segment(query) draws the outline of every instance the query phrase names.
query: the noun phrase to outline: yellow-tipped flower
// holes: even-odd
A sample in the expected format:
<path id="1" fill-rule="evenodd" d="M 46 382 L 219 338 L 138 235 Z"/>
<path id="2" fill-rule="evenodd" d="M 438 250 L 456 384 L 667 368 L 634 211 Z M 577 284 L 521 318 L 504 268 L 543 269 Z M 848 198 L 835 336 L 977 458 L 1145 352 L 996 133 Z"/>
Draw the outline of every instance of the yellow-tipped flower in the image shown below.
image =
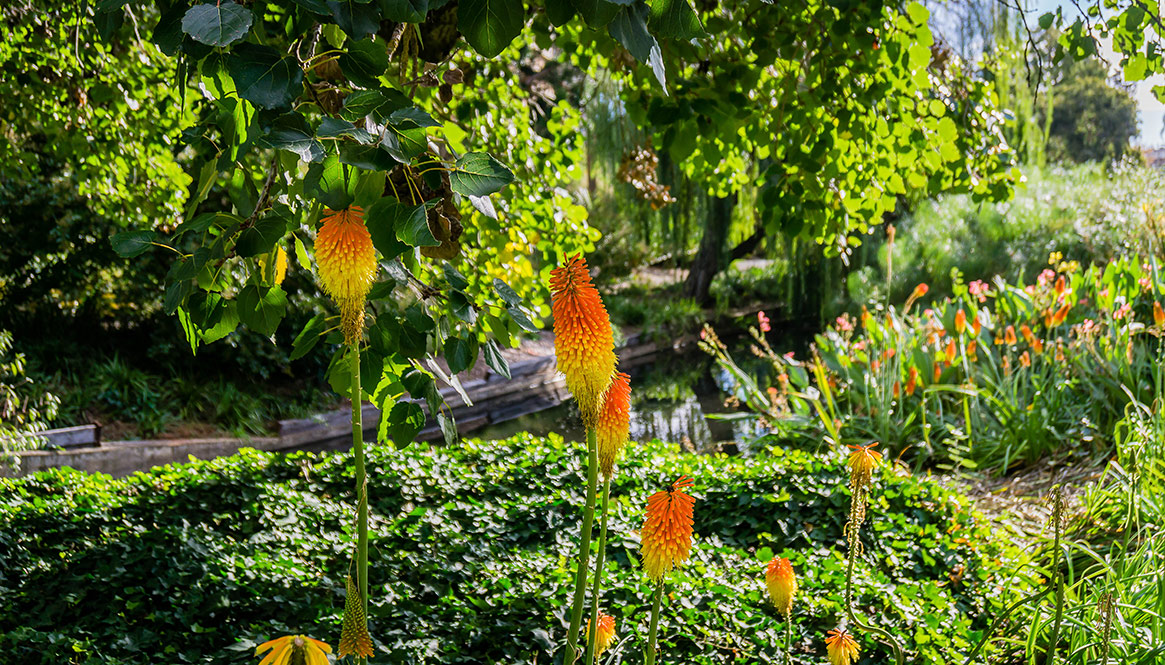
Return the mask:
<path id="1" fill-rule="evenodd" d="M 630 390 L 630 376 L 619 371 L 615 376 L 603 399 L 596 425 L 596 432 L 600 470 L 605 478 L 611 478 L 616 460 L 629 440 Z"/>
<path id="2" fill-rule="evenodd" d="M 882 454 L 872 449 L 879 444 L 875 442 L 864 446 L 849 446 L 852 450 L 848 459 L 848 465 L 851 471 L 851 487 L 863 487 L 869 484 L 873 470 L 879 466 L 882 460 Z"/>
<path id="3" fill-rule="evenodd" d="M 613 337 L 609 318 L 598 292 L 591 283 L 585 260 L 577 255 L 551 271 L 552 311 L 554 321 L 555 347 L 558 368 L 565 376 L 567 386 L 578 402 L 584 425 L 588 427 L 595 427 L 602 396 L 611 384 L 616 364 Z"/>
<path id="4" fill-rule="evenodd" d="M 1157 301 L 1154 301 L 1153 306 L 1153 317 L 1155 324 L 1159 327 L 1165 325 L 1165 309 L 1163 309 L 1161 303 Z"/>
<path id="5" fill-rule="evenodd" d="M 365 301 L 377 269 L 376 257 L 370 234 L 364 223 L 362 209 L 356 206 L 341 211 L 328 211 L 317 234 L 315 245 L 319 279 L 324 289 L 338 305 L 341 313 L 341 326 L 346 343 L 354 343 L 362 333 Z"/>
<path id="6" fill-rule="evenodd" d="M 669 488 L 649 496 L 645 521 L 641 531 L 641 553 L 643 565 L 650 579 L 658 583 L 665 574 L 689 558 L 692 534 L 694 499 L 683 491 L 694 483 L 686 476 L 679 479 Z"/>
<path id="7" fill-rule="evenodd" d="M 827 635 L 826 642 L 828 657 L 832 665 L 850 665 L 857 660 L 859 649 L 856 641 L 843 629 L 833 629 Z"/>
<path id="8" fill-rule="evenodd" d="M 778 610 L 787 620 L 791 614 L 794 597 L 798 590 L 797 580 L 790 562 L 787 558 L 774 558 L 767 564 L 765 579 L 769 597 Z"/>
<path id="9" fill-rule="evenodd" d="M 303 635 L 279 637 L 259 645 L 256 649 L 256 656 L 265 651 L 271 650 L 261 661 L 259 665 L 330 665 L 326 655 L 332 652 L 331 647 L 325 643 Z"/>
<path id="10" fill-rule="evenodd" d="M 596 662 L 600 657 L 613 643 L 615 638 L 616 625 L 615 618 L 600 611 L 598 615 L 597 628 L 597 634 L 595 640 L 595 656 Z M 586 633 L 589 641 L 590 631 L 590 621 L 588 618 Z"/>

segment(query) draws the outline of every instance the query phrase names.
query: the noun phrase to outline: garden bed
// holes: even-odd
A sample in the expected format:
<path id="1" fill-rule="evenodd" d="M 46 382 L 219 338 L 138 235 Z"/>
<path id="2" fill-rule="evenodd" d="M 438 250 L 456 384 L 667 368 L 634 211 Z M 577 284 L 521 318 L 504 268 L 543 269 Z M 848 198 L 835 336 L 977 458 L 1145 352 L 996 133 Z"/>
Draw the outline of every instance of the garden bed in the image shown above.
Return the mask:
<path id="1" fill-rule="evenodd" d="M 245 450 L 234 456 L 155 469 L 119 480 L 58 469 L 4 483 L 0 525 L 0 652 L 22 663 L 113 662 L 125 665 L 165 662 L 250 663 L 253 645 L 275 635 L 305 633 L 336 643 L 345 584 L 339 576 L 352 553 L 351 459 L 345 454 L 280 454 Z M 582 490 L 579 446 L 554 436 L 543 439 L 522 435 L 503 441 L 467 441 L 449 448 L 418 444 L 401 451 L 377 445 L 370 450 L 371 544 L 371 631 L 382 661 L 418 663 L 549 662 L 564 641 Z M 776 660 L 784 626 L 763 595 L 763 564 L 774 555 L 790 557 L 803 586 L 795 610 L 794 662 L 819 664 L 824 658 L 823 635 L 842 615 L 846 555 L 841 531 L 850 505 L 843 462 L 780 449 L 752 458 L 686 454 L 670 444 L 633 444 L 612 486 L 613 508 L 604 609 L 618 619 L 617 659 L 639 663 L 652 587 L 638 565 L 638 532 L 647 495 L 684 473 L 696 479 L 695 545 L 692 559 L 672 580 L 660 640 L 669 663 L 769 662 Z M 908 649 L 908 662 L 948 662 L 985 628 L 992 598 L 1004 592 L 1010 550 L 957 492 L 889 467 L 875 482 L 855 600 L 861 614 L 896 633 Z M 863 663 L 886 662 L 887 650 L 862 635 Z"/>

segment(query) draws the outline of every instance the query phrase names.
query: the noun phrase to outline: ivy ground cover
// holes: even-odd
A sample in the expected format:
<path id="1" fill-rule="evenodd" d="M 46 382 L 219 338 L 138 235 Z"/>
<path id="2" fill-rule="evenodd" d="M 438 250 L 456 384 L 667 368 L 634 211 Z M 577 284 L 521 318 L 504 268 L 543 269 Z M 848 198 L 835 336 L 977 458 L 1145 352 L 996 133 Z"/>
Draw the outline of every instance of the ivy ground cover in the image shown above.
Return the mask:
<path id="1" fill-rule="evenodd" d="M 350 553 L 352 459 L 342 454 L 276 454 L 246 451 L 232 457 L 156 469 L 119 480 L 62 469 L 6 483 L 0 506 L 0 651 L 23 663 L 251 663 L 254 645 L 277 634 L 337 632 L 345 591 L 327 571 L 342 570 Z M 503 441 L 467 441 L 451 447 L 372 448 L 368 461 L 372 507 L 370 624 L 380 659 L 410 663 L 549 662 L 565 640 L 578 517 L 584 499 L 578 443 L 522 435 Z M 640 570 L 638 534 L 645 497 L 683 473 L 695 478 L 695 541 L 692 559 L 672 580 L 659 638 L 670 663 L 778 662 L 785 627 L 764 596 L 763 565 L 774 555 L 790 557 L 802 583 L 794 615 L 794 662 L 824 662 L 823 632 L 837 625 L 843 602 L 846 560 L 842 529 L 850 506 L 843 460 L 778 449 L 752 458 L 685 454 L 671 445 L 656 442 L 632 446 L 614 484 L 605 609 L 618 622 L 618 639 L 604 661 L 641 662 L 652 586 Z M 917 479 L 887 465 L 876 475 L 857 586 L 860 612 L 895 632 L 909 651 L 909 662 L 941 662 L 967 650 L 990 620 L 984 612 L 1005 582 L 1008 552 L 990 538 L 990 527 L 969 510 L 967 500 L 932 480 Z M 866 639 L 860 663 L 886 662 L 882 646 Z"/>

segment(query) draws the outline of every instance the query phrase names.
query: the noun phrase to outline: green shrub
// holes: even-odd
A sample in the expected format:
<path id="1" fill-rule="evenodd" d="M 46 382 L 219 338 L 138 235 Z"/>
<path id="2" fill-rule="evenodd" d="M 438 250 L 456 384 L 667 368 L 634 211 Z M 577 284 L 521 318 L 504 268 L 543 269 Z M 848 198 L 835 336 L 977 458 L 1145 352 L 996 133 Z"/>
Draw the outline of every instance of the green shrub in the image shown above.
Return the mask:
<path id="1" fill-rule="evenodd" d="M 119 480 L 61 469 L 5 484 L 0 503 L 0 653 L 21 663 L 250 663 L 254 643 L 277 634 L 304 632 L 336 644 L 345 582 L 328 574 L 345 568 L 351 550 L 353 468 L 347 454 L 269 454 L 248 450 L 229 458 L 160 468 Z M 452 447 L 371 448 L 369 460 L 372 508 L 371 629 L 383 662 L 434 663 L 547 662 L 563 642 L 583 486 L 577 444 L 522 435 L 503 441 L 468 441 Z M 618 619 L 617 659 L 639 662 L 652 587 L 638 566 L 638 530 L 646 497 L 682 473 L 696 478 L 696 540 L 692 559 L 672 580 L 660 638 L 669 663 L 772 662 L 784 627 L 762 595 L 763 565 L 774 553 L 791 557 L 801 581 L 794 651 L 799 664 L 822 661 L 824 631 L 835 626 L 842 611 L 845 560 L 842 530 L 849 504 L 844 465 L 791 450 L 752 458 L 691 455 L 659 442 L 632 446 L 612 488 L 613 510 L 604 608 Z M 1007 554 L 958 495 L 935 482 L 889 471 L 876 480 L 856 598 L 860 612 L 899 633 L 911 652 L 910 662 L 944 662 L 951 649 L 962 651 L 983 625 Z M 885 648 L 862 636 L 863 663 L 886 662 Z"/>

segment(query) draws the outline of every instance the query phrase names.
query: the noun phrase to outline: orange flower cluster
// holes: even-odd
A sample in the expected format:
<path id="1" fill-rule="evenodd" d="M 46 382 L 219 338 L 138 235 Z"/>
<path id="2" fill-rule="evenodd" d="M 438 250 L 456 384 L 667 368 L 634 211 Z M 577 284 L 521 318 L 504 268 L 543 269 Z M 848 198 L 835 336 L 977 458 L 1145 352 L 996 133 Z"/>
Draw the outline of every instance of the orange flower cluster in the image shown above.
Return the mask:
<path id="1" fill-rule="evenodd" d="M 595 656 L 596 662 L 600 657 L 613 643 L 615 638 L 616 625 L 615 618 L 600 611 L 598 614 L 597 627 L 597 633 L 595 637 Z M 588 618 L 586 633 L 589 639 L 591 632 L 590 620 Z"/>
<path id="2" fill-rule="evenodd" d="M 578 402 L 584 425 L 589 428 L 596 426 L 603 396 L 612 382 L 616 364 L 612 331 L 608 315 L 598 292 L 592 284 L 585 259 L 577 255 L 551 271 L 552 309 L 554 324 L 557 367 L 565 376 L 567 386 Z"/>
<path id="3" fill-rule="evenodd" d="M 303 635 L 295 635 L 276 638 L 259 645 L 254 652 L 256 656 L 265 651 L 271 651 L 260 661 L 260 665 L 330 665 L 326 654 L 333 652 L 331 647 L 325 643 Z"/>
<path id="4" fill-rule="evenodd" d="M 692 537 L 694 498 L 685 493 L 685 489 L 693 485 L 693 480 L 685 476 L 674 482 L 671 487 L 651 495 L 648 500 L 645 521 L 641 530 L 641 553 L 643 565 L 650 579 L 658 583 L 663 576 L 689 557 Z"/>
<path id="5" fill-rule="evenodd" d="M 833 629 L 827 635 L 826 642 L 828 657 L 832 665 L 850 665 L 857 660 L 859 652 L 857 642 L 843 629 Z"/>
<path id="6" fill-rule="evenodd" d="M 328 211 L 317 234 L 315 245 L 318 273 L 323 288 L 337 304 L 341 312 L 341 327 L 346 343 L 350 344 L 358 340 L 363 331 L 364 304 L 377 269 L 375 251 L 370 234 L 364 223 L 362 209 L 356 206 L 340 211 Z"/>
<path id="7" fill-rule="evenodd" d="M 851 488 L 862 488 L 869 484 L 873 470 L 881 464 L 882 456 L 879 452 L 872 449 L 879 444 L 875 442 L 864 446 L 849 446 L 852 450 L 848 459 L 848 465 L 851 471 Z"/>
<path id="8" fill-rule="evenodd" d="M 768 593 L 771 601 L 786 619 L 790 617 L 794 598 L 798 590 L 797 580 L 790 562 L 787 558 L 774 558 L 767 564 L 765 579 Z"/>
<path id="9" fill-rule="evenodd" d="M 607 480 L 612 477 L 615 463 L 628 441 L 629 436 L 630 394 L 630 378 L 626 373 L 618 372 L 607 391 L 598 414 L 596 425 L 596 433 L 600 471 Z"/>

